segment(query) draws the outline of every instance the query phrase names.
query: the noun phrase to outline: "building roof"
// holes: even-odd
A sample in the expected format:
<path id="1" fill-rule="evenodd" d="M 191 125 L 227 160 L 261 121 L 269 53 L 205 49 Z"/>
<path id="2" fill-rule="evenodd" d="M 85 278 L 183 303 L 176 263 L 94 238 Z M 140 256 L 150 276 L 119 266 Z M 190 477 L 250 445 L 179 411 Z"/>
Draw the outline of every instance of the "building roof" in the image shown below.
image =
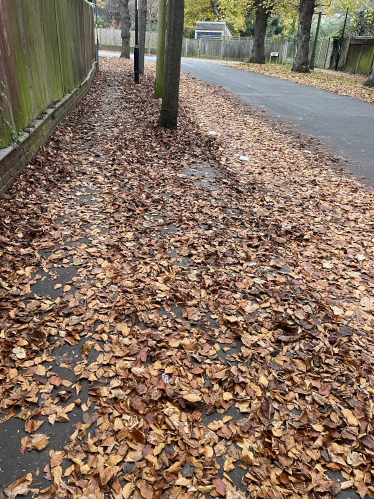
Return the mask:
<path id="1" fill-rule="evenodd" d="M 200 21 L 196 22 L 195 30 L 199 30 L 220 31 L 225 31 L 226 28 L 231 34 L 231 31 L 226 22 L 217 22 L 219 21 L 207 22 Z"/>

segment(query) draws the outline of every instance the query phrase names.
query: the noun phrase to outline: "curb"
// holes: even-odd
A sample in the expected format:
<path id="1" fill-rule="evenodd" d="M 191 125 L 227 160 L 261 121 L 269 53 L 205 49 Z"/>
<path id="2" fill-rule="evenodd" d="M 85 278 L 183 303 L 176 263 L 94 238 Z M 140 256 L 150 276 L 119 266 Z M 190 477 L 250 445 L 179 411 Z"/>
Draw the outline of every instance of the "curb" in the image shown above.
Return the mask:
<path id="1" fill-rule="evenodd" d="M 65 95 L 62 99 L 48 107 L 42 114 L 40 118 L 35 120 L 27 127 L 26 131 L 21 133 L 17 141 L 5 148 L 0 150 L 0 199 L 11 186 L 30 160 L 35 156 L 39 149 L 47 140 L 61 121 L 72 111 L 87 93 L 90 88 L 96 72 L 96 62 L 94 62 L 91 71 L 81 85 Z"/>

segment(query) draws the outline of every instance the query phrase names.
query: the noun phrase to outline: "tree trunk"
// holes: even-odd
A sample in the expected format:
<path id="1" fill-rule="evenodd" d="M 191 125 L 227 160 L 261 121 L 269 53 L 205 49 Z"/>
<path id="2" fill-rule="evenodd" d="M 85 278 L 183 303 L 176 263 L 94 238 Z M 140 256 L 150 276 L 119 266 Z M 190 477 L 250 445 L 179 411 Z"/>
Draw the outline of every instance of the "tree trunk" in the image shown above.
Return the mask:
<path id="1" fill-rule="evenodd" d="M 374 58 L 373 60 L 370 73 L 369 76 L 369 78 L 365 81 L 364 85 L 368 87 L 374 87 Z"/>
<path id="2" fill-rule="evenodd" d="M 309 48 L 312 19 L 314 12 L 316 0 L 300 0 L 300 8 L 298 28 L 297 39 L 297 46 L 295 59 L 293 64 L 292 71 L 296 72 L 305 73 L 309 72 Z"/>
<path id="3" fill-rule="evenodd" d="M 212 9 L 218 20 L 222 19 L 221 18 L 220 11 L 219 13 L 218 6 L 218 0 L 211 0 L 211 5 Z"/>
<path id="4" fill-rule="evenodd" d="M 151 15 L 149 15 L 148 30 L 148 55 L 151 55 Z"/>
<path id="5" fill-rule="evenodd" d="M 139 73 L 144 75 L 144 59 L 145 55 L 146 35 L 147 8 L 147 0 L 139 0 Z"/>
<path id="6" fill-rule="evenodd" d="M 179 97 L 180 69 L 181 65 L 181 57 L 183 36 L 184 16 L 184 0 L 168 0 L 167 13 L 167 30 L 166 43 L 165 66 L 164 83 L 162 104 L 159 121 L 159 126 L 166 128 L 173 129 L 177 128 L 177 124 Z"/>
<path id="7" fill-rule="evenodd" d="M 130 59 L 130 18 L 128 2 L 130 0 L 119 0 L 120 9 L 121 25 L 122 47 L 121 57 Z"/>
<path id="8" fill-rule="evenodd" d="M 159 98 L 163 97 L 164 76 L 165 58 L 165 46 L 166 24 L 166 0 L 159 0 L 158 11 L 158 25 L 157 48 L 156 73 L 156 82 L 155 95 Z"/>
<path id="9" fill-rule="evenodd" d="M 263 1 L 261 0 L 256 0 L 256 13 L 255 28 L 253 46 L 252 55 L 249 62 L 253 63 L 264 64 L 265 62 L 265 38 L 267 26 L 268 19 L 270 15 L 272 7 L 264 6 Z"/>

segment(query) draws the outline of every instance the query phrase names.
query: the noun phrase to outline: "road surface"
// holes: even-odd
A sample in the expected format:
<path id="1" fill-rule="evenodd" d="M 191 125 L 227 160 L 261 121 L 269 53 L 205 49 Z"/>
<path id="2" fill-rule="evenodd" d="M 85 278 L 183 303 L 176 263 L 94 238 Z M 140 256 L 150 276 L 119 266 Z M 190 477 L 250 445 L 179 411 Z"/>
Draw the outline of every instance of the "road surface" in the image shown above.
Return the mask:
<path id="1" fill-rule="evenodd" d="M 292 123 L 301 131 L 314 136 L 318 138 L 326 144 L 331 152 L 352 162 L 344 167 L 355 174 L 367 176 L 369 184 L 374 185 L 374 105 L 355 99 L 338 95 L 312 87 L 272 77 L 262 75 L 218 64 L 216 62 L 200 59 L 182 58 L 182 70 L 203 81 L 217 85 L 235 94 L 246 103 L 265 109 L 276 119 L 284 120 Z M 155 62 L 157 57 L 151 56 L 145 59 L 150 62 Z M 100 55 L 119 55 L 118 53 L 100 52 Z"/>

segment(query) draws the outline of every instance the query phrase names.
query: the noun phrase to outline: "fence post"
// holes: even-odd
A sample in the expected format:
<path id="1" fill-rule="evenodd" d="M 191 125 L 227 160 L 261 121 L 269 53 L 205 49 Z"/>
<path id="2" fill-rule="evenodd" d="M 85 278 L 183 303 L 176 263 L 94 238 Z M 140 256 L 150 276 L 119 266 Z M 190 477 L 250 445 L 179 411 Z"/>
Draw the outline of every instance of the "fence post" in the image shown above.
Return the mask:
<path id="1" fill-rule="evenodd" d="M 284 66 L 287 57 L 288 45 L 288 39 L 284 42 L 283 59 L 282 63 Z"/>

